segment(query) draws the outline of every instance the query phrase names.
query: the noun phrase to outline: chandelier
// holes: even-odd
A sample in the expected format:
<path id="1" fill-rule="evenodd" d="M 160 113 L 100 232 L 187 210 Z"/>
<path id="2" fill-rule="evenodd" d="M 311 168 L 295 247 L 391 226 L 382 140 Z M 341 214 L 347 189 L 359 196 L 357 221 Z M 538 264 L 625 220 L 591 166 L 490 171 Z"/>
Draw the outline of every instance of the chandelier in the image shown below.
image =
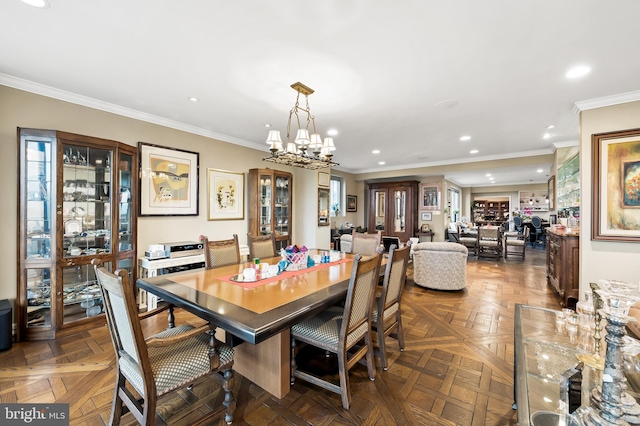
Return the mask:
<path id="1" fill-rule="evenodd" d="M 323 139 L 316 131 L 314 117 L 311 113 L 308 98 L 315 91 L 299 82 L 290 85 L 298 92 L 295 105 L 290 111 L 287 127 L 286 146 L 282 141 L 279 130 L 270 130 L 266 143 L 270 145 L 271 156 L 265 158 L 262 160 L 286 165 L 314 170 L 329 167 L 337 166 L 339 164 L 332 161 L 332 152 L 336 149 L 332 138 L 328 137 Z M 294 116 L 298 127 L 295 139 L 291 141 L 290 137 L 292 120 Z M 301 94 L 305 96 L 306 108 L 301 107 L 299 103 Z M 311 123 L 313 133 L 309 135 L 309 127 Z M 303 127 L 299 115 L 303 115 Z M 306 123 L 304 119 L 304 114 L 306 114 Z"/>

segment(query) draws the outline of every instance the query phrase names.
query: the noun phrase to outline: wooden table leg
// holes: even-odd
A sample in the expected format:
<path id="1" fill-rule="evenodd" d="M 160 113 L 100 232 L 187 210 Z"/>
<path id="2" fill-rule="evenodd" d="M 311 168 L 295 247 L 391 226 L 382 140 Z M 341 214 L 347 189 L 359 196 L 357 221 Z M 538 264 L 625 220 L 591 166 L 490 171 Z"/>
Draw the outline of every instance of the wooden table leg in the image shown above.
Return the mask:
<path id="1" fill-rule="evenodd" d="M 290 331 L 287 329 L 261 343 L 254 345 L 244 343 L 235 347 L 234 364 L 233 369 L 246 378 L 278 398 L 283 398 L 290 390 Z"/>

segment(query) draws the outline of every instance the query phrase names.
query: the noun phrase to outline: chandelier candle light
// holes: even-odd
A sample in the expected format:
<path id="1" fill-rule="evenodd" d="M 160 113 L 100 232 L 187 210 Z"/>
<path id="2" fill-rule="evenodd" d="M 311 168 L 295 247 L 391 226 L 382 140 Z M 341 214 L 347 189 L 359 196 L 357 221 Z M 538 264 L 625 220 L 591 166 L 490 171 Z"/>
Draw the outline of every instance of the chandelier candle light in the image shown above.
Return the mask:
<path id="1" fill-rule="evenodd" d="M 287 127 L 286 147 L 281 139 L 279 130 L 270 130 L 266 143 L 270 145 L 271 156 L 264 158 L 264 161 L 315 170 L 339 165 L 332 161 L 333 151 L 336 149 L 332 138 L 328 137 L 323 139 L 316 131 L 314 117 L 311 113 L 308 98 L 315 91 L 299 82 L 290 85 L 298 92 L 295 105 L 290 111 Z M 291 141 L 290 136 L 292 119 L 294 115 L 298 128 L 295 139 Z M 301 94 L 305 96 L 306 108 L 299 106 L 299 99 Z M 306 113 L 306 121 L 302 127 L 300 120 L 300 113 Z M 313 134 L 309 134 L 309 124 L 311 124 Z"/>

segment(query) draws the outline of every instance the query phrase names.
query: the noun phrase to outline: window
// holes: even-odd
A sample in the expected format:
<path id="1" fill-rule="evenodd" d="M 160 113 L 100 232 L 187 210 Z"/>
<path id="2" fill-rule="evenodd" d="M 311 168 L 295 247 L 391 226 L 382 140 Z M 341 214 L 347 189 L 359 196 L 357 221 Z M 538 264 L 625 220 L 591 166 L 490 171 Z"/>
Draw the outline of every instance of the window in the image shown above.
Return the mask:
<path id="1" fill-rule="evenodd" d="M 453 221 L 457 221 L 461 220 L 460 214 L 461 206 L 461 199 L 459 190 L 454 188 L 449 188 L 449 201 L 451 210 L 450 214 Z"/>
<path id="2" fill-rule="evenodd" d="M 330 191 L 331 211 L 330 216 L 337 216 L 344 215 L 345 209 L 344 210 L 343 183 L 343 179 L 340 177 L 332 175 L 330 179 Z"/>

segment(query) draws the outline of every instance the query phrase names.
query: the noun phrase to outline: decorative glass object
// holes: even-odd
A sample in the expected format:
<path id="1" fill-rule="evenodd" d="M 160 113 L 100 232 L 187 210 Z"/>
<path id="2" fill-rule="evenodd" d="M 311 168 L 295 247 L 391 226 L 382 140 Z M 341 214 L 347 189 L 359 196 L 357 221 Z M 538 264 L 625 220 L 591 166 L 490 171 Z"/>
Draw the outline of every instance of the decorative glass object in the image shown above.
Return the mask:
<path id="1" fill-rule="evenodd" d="M 622 418 L 640 408 L 630 396 L 624 392 L 626 388 L 626 380 L 624 372 L 620 367 L 623 363 L 623 352 L 625 343 L 626 325 L 630 320 L 628 313 L 631 306 L 640 299 L 637 285 L 619 281 L 601 280 L 599 284 L 600 288 L 595 291 L 602 298 L 603 308 L 599 311 L 607 321 L 605 340 L 607 344 L 604 367 L 602 378 L 602 385 L 593 390 L 590 395 L 591 405 L 581 407 L 574 412 L 570 424 L 574 426 L 595 425 L 601 426 L 610 425 L 625 425 L 629 423 Z"/>

